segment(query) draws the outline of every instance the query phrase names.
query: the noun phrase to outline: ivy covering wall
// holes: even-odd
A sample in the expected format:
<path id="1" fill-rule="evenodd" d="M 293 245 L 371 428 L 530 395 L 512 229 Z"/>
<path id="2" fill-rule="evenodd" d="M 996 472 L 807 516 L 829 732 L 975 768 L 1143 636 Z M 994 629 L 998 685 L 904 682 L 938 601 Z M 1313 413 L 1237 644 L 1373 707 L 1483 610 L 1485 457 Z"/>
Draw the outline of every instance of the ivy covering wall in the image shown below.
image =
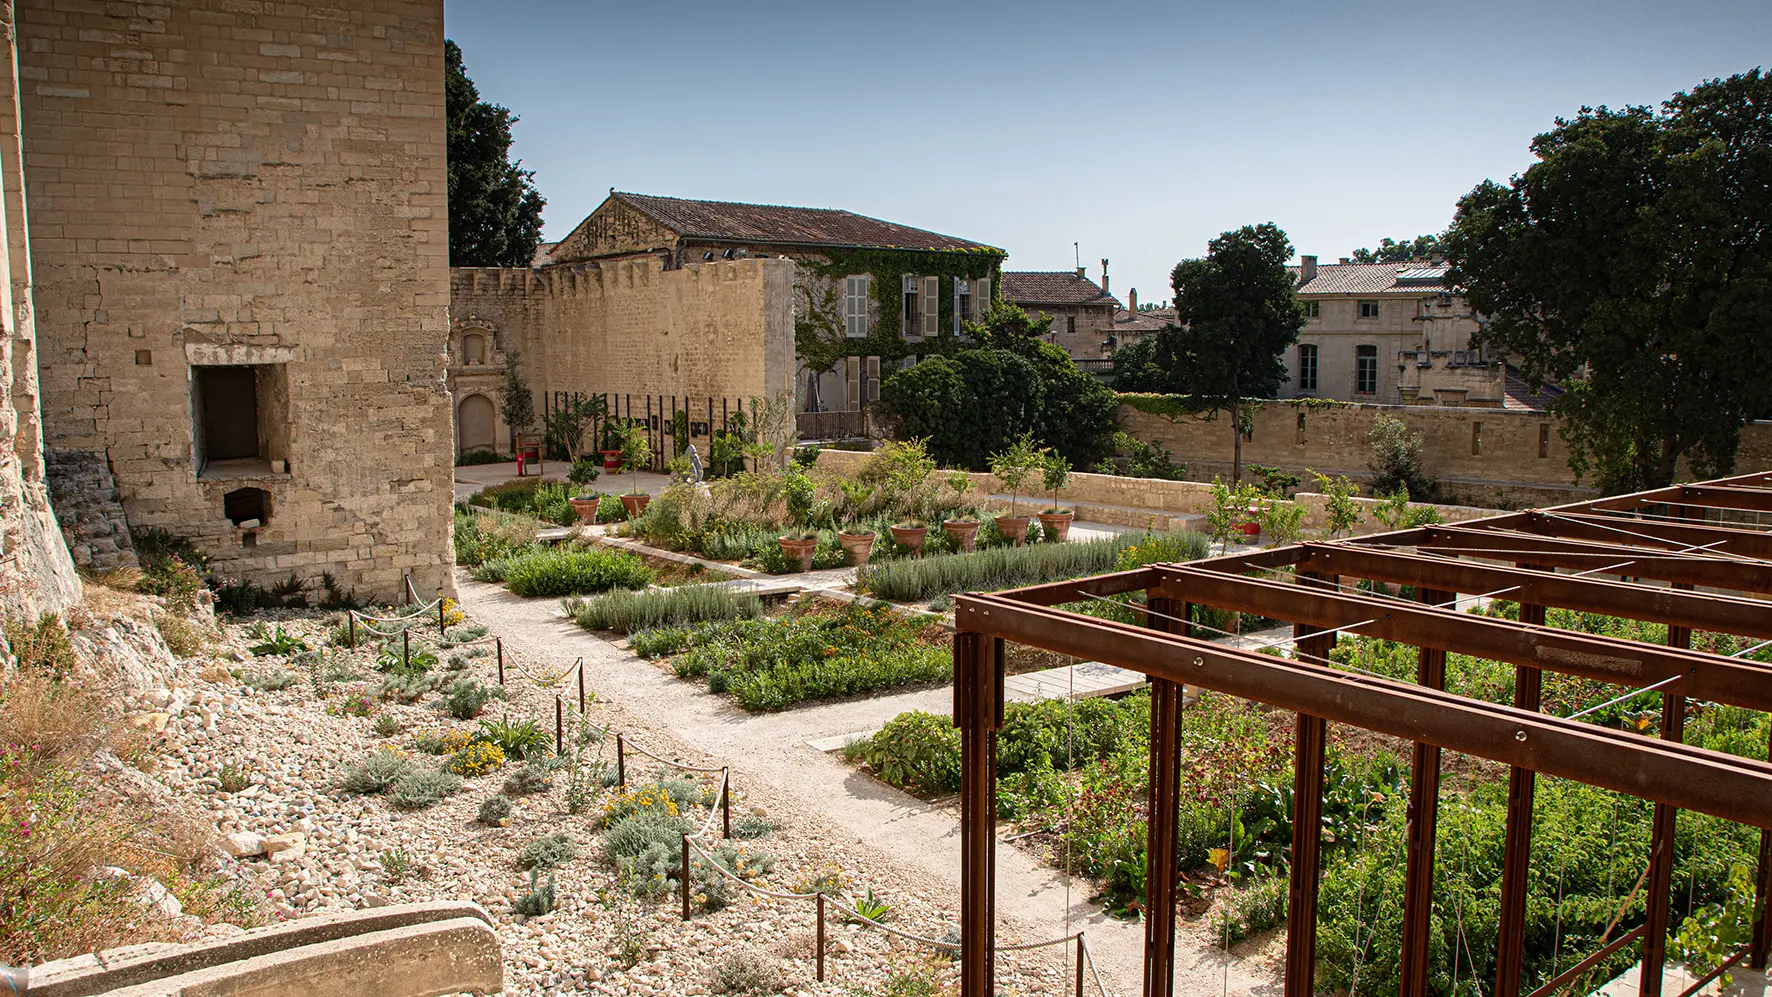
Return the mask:
<path id="1" fill-rule="evenodd" d="M 796 323 L 796 349 L 801 362 L 808 370 L 825 371 L 850 356 L 878 356 L 883 368 L 911 355 L 923 356 L 946 353 L 963 346 L 953 334 L 954 281 L 989 279 L 991 299 L 999 297 L 1001 267 L 1006 255 L 998 248 L 934 251 L 889 249 L 834 249 L 824 252 L 824 259 L 802 259 L 797 262 L 817 281 L 807 281 L 801 290 L 805 304 Z M 903 277 L 940 277 L 938 335 L 908 342 L 902 335 Z M 842 298 L 844 277 L 862 274 L 871 275 L 871 294 L 875 304 L 874 325 L 867 337 L 851 338 L 845 335 Z M 976 320 L 988 313 L 990 301 L 975 299 L 972 308 Z"/>

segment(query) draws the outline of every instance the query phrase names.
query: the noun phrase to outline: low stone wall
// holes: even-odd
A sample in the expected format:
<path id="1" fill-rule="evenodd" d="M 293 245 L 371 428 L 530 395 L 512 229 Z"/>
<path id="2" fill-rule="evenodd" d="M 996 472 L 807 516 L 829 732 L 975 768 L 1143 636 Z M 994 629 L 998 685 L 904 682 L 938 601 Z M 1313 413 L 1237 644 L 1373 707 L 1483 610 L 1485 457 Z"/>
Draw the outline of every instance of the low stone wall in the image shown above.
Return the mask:
<path id="1" fill-rule="evenodd" d="M 1424 438 L 1424 469 L 1439 485 L 1441 496 L 1450 502 L 1501 509 L 1541 507 L 1598 497 L 1598 490 L 1577 483 L 1568 463 L 1569 453 L 1553 416 L 1537 411 L 1451 406 L 1351 404 L 1304 400 L 1274 400 L 1257 403 L 1250 433 L 1243 443 L 1243 464 L 1261 463 L 1305 477 L 1308 470 L 1346 476 L 1359 483 L 1369 482 L 1367 435 L 1380 414 L 1397 418 Z M 1232 462 L 1232 437 L 1223 413 L 1213 417 L 1148 411 L 1162 406 L 1149 396 L 1123 396 L 1115 417 L 1121 429 L 1138 440 L 1169 450 L 1194 481 L 1229 478 Z M 1772 422 L 1754 422 L 1744 427 L 1736 473 L 1772 469 Z M 1689 480 L 1695 476 L 1682 464 L 1681 473 Z"/>
<path id="2" fill-rule="evenodd" d="M 462 901 L 412 904 L 318 916 L 249 931 L 234 937 L 189 945 L 141 946 L 72 958 L 30 968 L 27 991 L 34 997 L 84 997 L 104 994 L 171 993 L 274 997 L 321 993 L 343 997 L 418 997 L 457 992 L 492 993 L 503 989 L 501 948 L 492 918 L 475 903 Z"/>
<path id="3" fill-rule="evenodd" d="M 1075 509 L 1079 520 L 1106 524 L 1164 530 L 1179 528 L 1205 530 L 1205 514 L 1213 508 L 1210 483 L 1082 473 L 1072 473 L 1058 497 L 1060 506 Z M 817 469 L 840 475 L 853 473 L 871 454 L 827 449 L 818 452 Z M 1326 525 L 1326 496 L 1300 491 L 1294 498 L 1307 509 L 1304 529 L 1320 529 Z M 1497 514 L 1494 509 L 1452 505 L 1435 505 L 1443 522 L 1458 522 Z M 993 474 L 968 471 L 978 494 L 1007 502 L 1009 495 Z M 1370 517 L 1370 510 L 1380 503 L 1373 498 L 1355 497 L 1364 517 L 1358 533 L 1378 532 L 1384 527 Z M 1050 492 L 1022 496 L 1023 510 L 1036 511 L 1050 506 Z"/>

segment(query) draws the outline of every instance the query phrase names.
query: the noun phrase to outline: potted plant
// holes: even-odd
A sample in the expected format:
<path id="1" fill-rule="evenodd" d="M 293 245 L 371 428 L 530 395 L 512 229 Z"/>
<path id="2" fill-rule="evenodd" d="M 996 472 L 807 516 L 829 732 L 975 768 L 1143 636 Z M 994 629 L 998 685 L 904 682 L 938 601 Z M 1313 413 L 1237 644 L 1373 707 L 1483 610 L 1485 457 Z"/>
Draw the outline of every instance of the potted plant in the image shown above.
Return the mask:
<path id="1" fill-rule="evenodd" d="M 576 488 L 569 502 L 582 523 L 594 523 L 600 496 L 590 486 L 601 474 L 596 462 L 588 458 L 582 458 L 575 461 L 568 476 L 568 482 Z"/>
<path id="2" fill-rule="evenodd" d="M 601 443 L 599 453 L 602 458 L 604 471 L 620 471 L 622 459 L 622 429 L 618 428 L 614 422 L 604 422 Z"/>
<path id="3" fill-rule="evenodd" d="M 877 538 L 876 533 L 859 524 L 852 524 L 838 530 L 837 537 L 847 556 L 847 563 L 853 566 L 866 565 L 871 557 L 871 550 Z"/>
<path id="4" fill-rule="evenodd" d="M 620 433 L 621 446 L 620 453 L 622 470 L 630 474 L 650 465 L 653 455 L 651 443 L 643 429 L 637 425 L 631 425 L 624 428 Z M 630 520 L 638 518 L 645 511 L 651 497 L 642 490 L 636 477 L 633 482 L 633 493 L 620 495 Z"/>
<path id="5" fill-rule="evenodd" d="M 806 572 L 812 570 L 818 539 L 818 533 L 807 531 L 784 535 L 778 538 L 778 543 L 784 554 L 792 560 L 797 561 L 799 572 Z"/>
<path id="6" fill-rule="evenodd" d="M 891 443 L 884 450 L 890 465 L 889 481 L 899 500 L 900 510 L 904 518 L 889 528 L 896 543 L 906 548 L 916 557 L 922 553 L 929 528 L 921 516 L 926 480 L 935 467 L 935 461 L 929 457 L 923 440 L 914 440 Z"/>
<path id="7" fill-rule="evenodd" d="M 1011 495 L 1010 515 L 995 517 L 995 523 L 999 533 L 1012 540 L 1016 546 L 1024 545 L 1030 518 L 1018 514 L 1019 492 L 1025 488 L 1034 472 L 1042 463 L 1043 452 L 1034 447 L 1030 433 L 1024 435 L 1007 449 L 990 457 L 991 472 Z"/>
<path id="8" fill-rule="evenodd" d="M 785 556 L 797 560 L 801 572 L 811 570 L 818 539 L 818 533 L 813 529 L 823 517 L 816 495 L 815 484 L 805 470 L 797 465 L 791 465 L 781 476 L 781 492 L 790 523 L 798 529 L 777 539 Z"/>
<path id="9" fill-rule="evenodd" d="M 1068 532 L 1074 517 L 1074 510 L 1061 509 L 1058 505 L 1058 494 L 1067 482 L 1071 466 L 1067 459 L 1055 453 L 1048 453 L 1043 461 L 1042 470 L 1044 488 L 1053 494 L 1053 505 L 1039 516 L 1046 539 L 1051 542 L 1064 542 L 1068 537 Z"/>
<path id="10" fill-rule="evenodd" d="M 959 511 L 966 508 L 966 497 L 975 485 L 971 477 L 967 472 L 955 470 L 947 475 L 947 482 L 955 497 L 956 507 L 955 518 L 945 519 L 942 524 L 944 530 L 954 542 L 959 552 L 973 552 L 977 535 L 980 525 L 976 519 L 964 515 Z"/>

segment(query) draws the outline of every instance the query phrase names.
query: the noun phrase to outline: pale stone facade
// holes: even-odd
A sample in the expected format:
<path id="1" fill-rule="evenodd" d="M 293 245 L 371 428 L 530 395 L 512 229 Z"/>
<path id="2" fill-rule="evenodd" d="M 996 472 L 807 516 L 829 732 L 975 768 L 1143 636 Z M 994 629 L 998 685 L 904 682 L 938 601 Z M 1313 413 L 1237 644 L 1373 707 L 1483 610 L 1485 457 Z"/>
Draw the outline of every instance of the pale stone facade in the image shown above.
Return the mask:
<path id="1" fill-rule="evenodd" d="M 19 8 L 21 99 L 45 432 L 50 450 L 89 452 L 107 461 L 132 525 L 161 527 L 197 542 L 221 576 L 270 583 L 293 575 L 312 584 L 326 571 L 364 595 L 394 599 L 407 571 L 421 593 L 449 586 L 452 424 L 444 367 L 449 330 L 441 0 L 377 0 L 340 6 L 199 0 L 169 4 L 27 0 Z"/>
<path id="2" fill-rule="evenodd" d="M 1020 307 L 1035 319 L 1050 317 L 1052 322 L 1045 337 L 1046 341 L 1063 349 L 1074 359 L 1098 359 L 1111 356 L 1115 348 L 1114 325 L 1121 304 L 1107 292 L 1107 262 L 1104 258 L 1102 283 L 1098 284 L 1088 278 L 1085 267 L 1078 267 L 1075 272 L 1004 272 L 1002 284 L 1002 298 Z"/>
<path id="3" fill-rule="evenodd" d="M 1469 341 L 1479 326 L 1466 300 L 1443 289 L 1444 264 L 1428 261 L 1376 264 L 1341 263 L 1318 265 L 1316 257 L 1304 256 L 1298 269 L 1298 293 L 1308 312 L 1298 343 L 1287 352 L 1288 377 L 1279 391 L 1282 397 L 1310 397 L 1381 404 L 1427 404 L 1502 407 L 1506 404 L 1506 365 L 1473 352 Z"/>
<path id="4" fill-rule="evenodd" d="M 0 355 L 0 611 L 27 616 L 64 610 L 80 600 L 80 584 L 50 506 L 40 416 L 35 321 L 19 121 L 19 85 L 14 14 L 11 4 L 0 4 L 0 228 L 4 228 L 5 244 L 0 250 Z"/>
<path id="5" fill-rule="evenodd" d="M 865 428 L 864 410 L 894 368 L 916 361 L 918 345 L 957 332 L 961 321 L 983 317 L 1003 254 L 992 247 L 837 210 L 690 200 L 615 192 L 563 240 L 543 248 L 529 268 L 457 268 L 453 279 L 450 378 L 461 452 L 489 446 L 507 454 L 513 437 L 500 412 L 504 377 L 511 353 L 542 414 L 557 398 L 608 394 L 621 418 L 632 416 L 659 430 L 661 414 L 687 409 L 690 439 L 705 456 L 709 436 L 738 405 L 787 393 L 804 429 L 813 435 L 843 435 Z M 889 333 L 905 356 L 884 359 L 862 348 L 821 370 L 812 370 L 795 345 L 802 328 L 833 340 L 862 340 Z M 870 272 L 831 275 L 828 265 L 845 250 L 904 252 L 909 272 L 886 278 Z M 933 253 L 962 264 L 969 277 L 927 275 L 912 269 Z M 898 327 L 883 329 L 882 292 L 899 305 Z M 470 362 L 480 340 L 489 344 L 485 366 Z"/>

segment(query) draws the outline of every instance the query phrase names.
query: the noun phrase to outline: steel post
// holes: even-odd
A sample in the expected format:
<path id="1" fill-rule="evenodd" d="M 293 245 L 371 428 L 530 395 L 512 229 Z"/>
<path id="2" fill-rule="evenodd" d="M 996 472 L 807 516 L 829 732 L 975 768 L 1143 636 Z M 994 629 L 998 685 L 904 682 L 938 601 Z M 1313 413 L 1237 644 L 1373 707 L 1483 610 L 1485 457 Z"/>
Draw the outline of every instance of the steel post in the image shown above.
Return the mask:
<path id="1" fill-rule="evenodd" d="M 1498 931 L 1495 997 L 1518 997 L 1521 985 L 1536 773 L 1528 768 L 1513 765 L 1510 770 Z M 1534 666 L 1517 665 L 1515 675 L 1514 707 L 1537 713 L 1542 699 L 1542 671 Z M 1545 621 L 1545 606 L 1522 603 L 1519 612 L 1521 624 L 1541 627 Z"/>
<path id="2" fill-rule="evenodd" d="M 1145 890 L 1144 997 L 1172 997 L 1175 966 L 1174 948 L 1179 864 L 1180 716 L 1183 690 L 1181 684 L 1155 677 L 1149 681 L 1151 699 L 1148 768 L 1147 864 Z M 1175 611 L 1185 605 L 1155 595 L 1147 600 L 1149 627 L 1166 632 L 1175 632 L 1174 617 L 1185 615 Z"/>
<path id="3" fill-rule="evenodd" d="M 1407 815 L 1407 840 L 1401 970 L 1401 997 L 1427 997 L 1438 803 L 1441 773 L 1441 750 L 1436 746 L 1418 741 L 1413 744 L 1409 801 Z M 1446 651 L 1421 647 L 1418 656 L 1418 685 L 1444 690 Z M 1455 594 L 1424 588 L 1417 590 L 1420 601 L 1430 604 L 1448 603 Z"/>
<path id="4" fill-rule="evenodd" d="M 994 882 L 996 734 L 1002 715 L 1003 641 L 973 632 L 957 631 L 954 638 L 955 680 L 954 724 L 961 729 L 962 767 L 961 815 L 961 997 L 994 997 Z"/>
<path id="5" fill-rule="evenodd" d="M 1657 802 L 1652 817 L 1650 867 L 1647 887 L 1645 932 L 1642 949 L 1641 974 L 1638 987 L 1639 997 L 1660 997 L 1672 898 L 1671 882 L 1674 860 L 1677 807 Z M 1683 740 L 1683 724 L 1686 699 L 1682 693 L 1667 692 L 1662 695 L 1661 739 L 1676 742 Z M 1670 647 L 1690 648 L 1691 632 L 1688 628 L 1669 626 L 1667 632 L 1667 642 Z"/>
<path id="6" fill-rule="evenodd" d="M 1302 713 L 1296 714 L 1293 837 L 1291 858 L 1284 997 L 1314 997 L 1317 907 L 1320 882 L 1321 815 L 1327 731 L 1325 718 Z M 1318 627 L 1294 623 L 1294 634 L 1299 662 L 1320 665 L 1334 643 L 1335 635 L 1317 636 Z M 1333 577 L 1300 570 L 1297 583 L 1301 586 L 1335 581 Z"/>

